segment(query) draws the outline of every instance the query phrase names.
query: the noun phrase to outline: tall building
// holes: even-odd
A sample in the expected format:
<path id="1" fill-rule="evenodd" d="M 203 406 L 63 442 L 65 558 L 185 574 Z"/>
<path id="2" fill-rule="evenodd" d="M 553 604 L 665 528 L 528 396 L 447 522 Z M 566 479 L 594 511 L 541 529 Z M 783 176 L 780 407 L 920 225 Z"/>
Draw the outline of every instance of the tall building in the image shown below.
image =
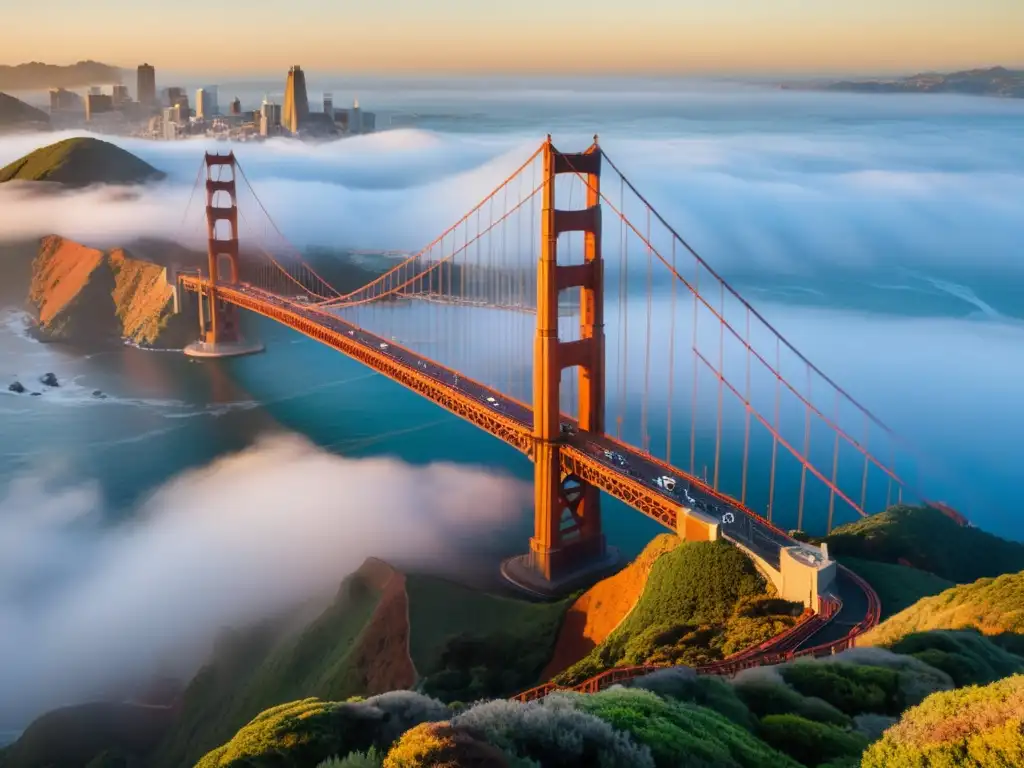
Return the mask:
<path id="1" fill-rule="evenodd" d="M 230 115 L 241 115 L 241 104 L 240 100 L 237 96 L 231 103 L 230 108 Z"/>
<path id="2" fill-rule="evenodd" d="M 300 130 L 302 123 L 309 113 L 308 100 L 304 73 L 298 64 L 289 69 L 287 78 L 282 115 L 283 127 L 292 133 L 296 133 Z"/>
<path id="3" fill-rule="evenodd" d="M 260 115 L 260 135 L 265 136 L 275 135 L 280 132 L 282 113 L 280 105 L 269 101 L 265 98 L 261 106 Z"/>
<path id="4" fill-rule="evenodd" d="M 178 103 L 178 99 L 186 96 L 185 90 L 180 87 L 169 87 L 166 89 L 167 105 L 170 106 L 174 106 Z"/>
<path id="5" fill-rule="evenodd" d="M 359 104 L 358 98 L 355 98 L 351 109 L 349 113 L 349 117 L 348 128 L 350 133 L 362 133 L 362 116 Z"/>
<path id="6" fill-rule="evenodd" d="M 219 113 L 216 86 L 207 86 L 197 90 L 196 97 L 196 115 L 198 119 L 210 120 Z"/>
<path id="7" fill-rule="evenodd" d="M 333 101 L 333 97 L 332 93 L 323 93 L 323 111 L 333 120 L 334 116 Z"/>
<path id="8" fill-rule="evenodd" d="M 130 97 L 128 87 L 124 85 L 114 85 L 113 88 L 112 98 L 114 106 L 117 107 L 130 102 Z"/>
<path id="9" fill-rule="evenodd" d="M 83 100 L 77 93 L 61 88 L 57 88 L 49 90 L 50 102 L 50 110 L 51 114 L 78 109 L 82 106 Z"/>
<path id="10" fill-rule="evenodd" d="M 111 95 L 95 93 L 91 93 L 87 95 L 85 102 L 85 115 L 86 121 L 91 121 L 94 115 L 113 111 L 113 98 Z"/>
<path id="11" fill-rule="evenodd" d="M 176 95 L 171 105 L 179 110 L 184 121 L 187 121 L 190 116 L 191 112 L 188 97 L 183 91 L 180 95 Z"/>
<path id="12" fill-rule="evenodd" d="M 139 103 L 145 106 L 154 106 L 157 102 L 156 98 L 155 69 L 151 65 L 144 63 L 137 68 L 137 99 Z"/>
<path id="13" fill-rule="evenodd" d="M 163 138 L 166 140 L 176 140 L 178 133 L 178 123 L 179 111 L 177 107 L 172 108 L 168 107 L 163 110 Z"/>

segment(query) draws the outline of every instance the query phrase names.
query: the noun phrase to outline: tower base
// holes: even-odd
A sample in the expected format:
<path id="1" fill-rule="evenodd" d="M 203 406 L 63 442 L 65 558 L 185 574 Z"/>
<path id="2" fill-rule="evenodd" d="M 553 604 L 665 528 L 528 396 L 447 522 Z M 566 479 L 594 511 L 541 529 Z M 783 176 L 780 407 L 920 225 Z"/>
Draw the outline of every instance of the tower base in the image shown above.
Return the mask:
<path id="1" fill-rule="evenodd" d="M 565 571 L 555 578 L 548 580 L 534 568 L 531 553 L 524 554 L 508 558 L 502 562 L 500 571 L 503 578 L 514 587 L 535 597 L 547 598 L 560 597 L 590 586 L 598 581 L 611 575 L 618 571 L 622 562 L 621 554 L 618 549 L 608 546 L 600 557 L 583 563 L 576 568 Z"/>
<path id="2" fill-rule="evenodd" d="M 240 340 L 232 342 L 218 342 L 210 344 L 204 341 L 196 341 L 186 346 L 183 351 L 185 355 L 196 358 L 210 359 L 234 357 L 264 352 L 265 347 L 261 342 L 255 341 Z"/>

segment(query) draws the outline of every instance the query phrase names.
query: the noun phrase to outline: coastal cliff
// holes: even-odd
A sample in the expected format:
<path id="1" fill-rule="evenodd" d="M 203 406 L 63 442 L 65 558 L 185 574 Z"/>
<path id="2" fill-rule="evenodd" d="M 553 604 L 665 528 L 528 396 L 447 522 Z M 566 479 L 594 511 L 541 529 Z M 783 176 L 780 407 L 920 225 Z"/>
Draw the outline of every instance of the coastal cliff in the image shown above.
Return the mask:
<path id="1" fill-rule="evenodd" d="M 142 346 L 169 348 L 181 347 L 195 336 L 195 326 L 182 315 L 173 315 L 173 287 L 168 283 L 162 266 L 133 257 L 123 249 L 101 251 L 55 235 L 44 237 L 33 262 L 28 300 L 36 321 L 39 338 L 50 341 L 89 342 L 123 339 Z"/>

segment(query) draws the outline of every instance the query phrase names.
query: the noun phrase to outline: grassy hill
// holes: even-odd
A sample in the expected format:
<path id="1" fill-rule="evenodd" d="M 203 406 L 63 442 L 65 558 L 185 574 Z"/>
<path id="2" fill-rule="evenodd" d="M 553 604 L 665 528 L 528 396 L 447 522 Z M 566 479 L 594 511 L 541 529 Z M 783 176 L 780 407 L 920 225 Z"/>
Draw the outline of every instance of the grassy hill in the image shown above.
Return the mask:
<path id="1" fill-rule="evenodd" d="M 575 684 L 608 668 L 646 663 L 695 665 L 714 661 L 774 636 L 796 623 L 802 607 L 771 596 L 765 581 L 748 558 L 728 543 L 720 542 L 684 542 L 659 557 L 654 563 L 640 599 L 634 608 L 611 634 L 585 657 L 555 678 L 560 684 Z"/>
<path id="2" fill-rule="evenodd" d="M 947 516 L 932 508 L 899 505 L 873 516 L 836 528 L 827 539 L 831 555 L 840 559 L 853 558 L 905 565 L 934 574 L 949 581 L 963 583 L 1024 570 L 1024 544 L 1003 539 L 976 528 L 960 526 Z"/>
<path id="3" fill-rule="evenodd" d="M 898 723 L 865 752 L 861 765 L 865 768 L 907 768 L 921 766 L 971 766 L 988 767 L 1024 765 L 1024 675 L 1016 675 L 983 687 L 969 687 L 935 694 L 904 714 Z"/>
<path id="4" fill-rule="evenodd" d="M 953 586 L 953 582 L 928 572 L 907 566 L 845 557 L 840 562 L 870 583 L 879 596 L 881 604 L 881 616 L 883 620 L 913 605 L 922 598 L 936 595 Z"/>
<path id="5" fill-rule="evenodd" d="M 1024 651 L 1024 572 L 1007 574 L 994 578 L 984 578 L 970 584 L 955 586 L 934 596 L 924 598 L 884 621 L 860 639 L 862 644 L 890 646 L 908 635 L 929 630 L 975 629 L 989 636 L 1009 635 L 1006 641 L 1011 647 L 1015 645 Z"/>
<path id="6" fill-rule="evenodd" d="M 8 94 L 0 92 L 0 128 L 9 127 L 15 128 L 34 125 L 49 125 L 49 116 L 44 112 L 23 102 Z"/>
<path id="7" fill-rule="evenodd" d="M 41 148 L 0 169 L 0 183 L 11 181 L 44 181 L 58 183 L 68 187 L 82 187 L 94 184 L 132 184 L 162 179 L 165 174 L 130 153 L 111 143 L 88 137 L 78 137 L 64 140 Z"/>

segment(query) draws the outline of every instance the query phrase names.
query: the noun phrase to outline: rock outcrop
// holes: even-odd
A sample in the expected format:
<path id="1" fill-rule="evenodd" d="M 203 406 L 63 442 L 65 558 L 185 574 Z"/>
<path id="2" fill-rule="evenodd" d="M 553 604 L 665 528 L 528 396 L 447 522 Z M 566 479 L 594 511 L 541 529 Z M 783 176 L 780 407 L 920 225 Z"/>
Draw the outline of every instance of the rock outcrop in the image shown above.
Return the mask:
<path id="1" fill-rule="evenodd" d="M 186 320 L 185 315 L 173 315 L 173 286 L 168 284 L 164 267 L 130 256 L 124 249 L 101 251 L 52 234 L 43 239 L 33 265 L 28 300 L 36 321 L 38 334 L 42 339 L 52 341 L 89 342 L 124 339 L 142 346 L 181 347 L 195 336 L 195 324 Z"/>

